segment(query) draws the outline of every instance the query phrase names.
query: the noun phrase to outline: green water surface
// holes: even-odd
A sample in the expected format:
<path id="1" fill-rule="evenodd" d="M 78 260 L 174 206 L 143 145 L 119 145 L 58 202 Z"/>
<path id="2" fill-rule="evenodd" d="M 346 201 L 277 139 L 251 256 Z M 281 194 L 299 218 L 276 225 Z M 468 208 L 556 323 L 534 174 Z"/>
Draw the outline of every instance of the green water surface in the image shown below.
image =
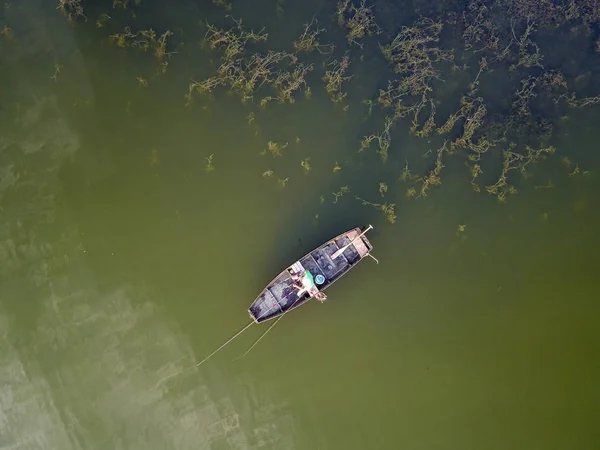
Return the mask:
<path id="1" fill-rule="evenodd" d="M 598 109 L 577 110 L 563 124 L 555 145 L 590 173 L 570 177 L 558 157 L 535 168 L 535 176 L 504 204 L 484 193 L 472 192 L 461 158 L 448 162 L 442 185 L 420 199 L 407 198 L 400 178 L 405 154 L 425 154 L 432 144 L 399 129 L 385 166 L 373 150 L 357 154 L 367 108 L 359 101 L 376 87 L 379 63 L 368 50 L 357 68 L 347 111 L 329 100 L 317 75 L 311 99 L 300 96 L 293 105 L 244 105 L 225 89 L 186 108 L 184 96 L 191 78 L 210 76 L 214 56 L 199 47 L 207 19 L 225 25 L 224 12 L 209 2 L 156 4 L 143 1 L 135 16 L 107 5 L 86 8 L 88 20 L 70 24 L 52 2 L 16 1 L 4 6 L 2 20 L 13 32 L 0 46 L 0 449 L 233 449 L 588 450 L 600 448 L 600 257 Z M 162 379 L 194 365 L 249 322 L 247 308 L 266 283 L 290 263 L 339 232 L 372 224 L 369 236 L 380 265 L 368 259 L 330 289 L 325 304 L 310 304 L 285 317 L 245 358 L 237 359 L 270 325 L 256 325 L 200 367 L 160 383 Z M 314 14 L 331 9 L 326 3 L 238 2 L 232 12 L 256 29 L 267 25 L 274 47 L 285 47 Z M 110 45 L 109 32 L 139 23 L 176 31 L 167 73 L 152 79 L 156 64 L 152 57 Z M 397 222 L 391 225 L 380 211 L 356 200 L 354 194 L 375 203 L 395 203 Z M 287 145 L 281 157 L 260 154 L 271 140 Z M 97 28 L 93 24 L 103 10 L 110 14 L 114 29 Z M 351 191 L 336 200 L 334 193 L 347 184 Z M 311 170 L 306 174 L 300 162 L 310 157 Z M 136 76 L 150 79 L 147 87 L 139 86 Z M 381 181 L 390 188 L 382 195 L 377 187 Z M 213 171 L 204 170 L 212 154 Z"/>

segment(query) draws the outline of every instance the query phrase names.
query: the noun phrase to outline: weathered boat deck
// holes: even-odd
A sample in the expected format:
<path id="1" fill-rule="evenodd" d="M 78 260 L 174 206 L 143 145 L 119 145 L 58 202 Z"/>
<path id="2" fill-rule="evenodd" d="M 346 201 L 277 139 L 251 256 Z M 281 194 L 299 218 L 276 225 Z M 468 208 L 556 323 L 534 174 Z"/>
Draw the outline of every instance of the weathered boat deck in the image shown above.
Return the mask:
<path id="1" fill-rule="evenodd" d="M 301 259 L 285 270 L 259 295 L 250 308 L 251 314 L 258 320 L 264 320 L 272 316 L 276 316 L 287 310 L 298 306 L 312 297 L 306 292 L 301 294 L 303 298 L 298 297 L 299 291 L 293 286 L 294 282 L 290 275 L 289 270 L 305 269 L 311 272 L 315 278 L 319 274 L 324 277 L 325 282 L 317 286 L 321 292 L 347 271 L 357 262 L 369 253 L 369 249 L 362 239 L 358 239 L 354 242 L 338 257 L 332 260 L 332 255 L 340 249 L 348 244 L 360 234 L 359 229 L 353 229 L 340 237 L 330 240 Z"/>

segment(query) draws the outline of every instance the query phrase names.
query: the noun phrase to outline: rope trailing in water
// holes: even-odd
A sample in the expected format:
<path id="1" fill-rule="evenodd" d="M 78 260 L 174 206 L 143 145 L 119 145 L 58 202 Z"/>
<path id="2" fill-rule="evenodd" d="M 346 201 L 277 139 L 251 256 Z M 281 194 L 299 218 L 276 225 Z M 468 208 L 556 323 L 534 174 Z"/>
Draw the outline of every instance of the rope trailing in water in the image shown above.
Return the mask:
<path id="1" fill-rule="evenodd" d="M 282 319 L 285 314 L 284 312 L 265 332 L 261 335 L 245 353 L 237 359 L 243 358 L 245 356 L 253 349 L 268 332 L 276 325 L 278 321 Z"/>
<path id="2" fill-rule="evenodd" d="M 287 314 L 302 297 L 303 296 L 299 296 L 285 312 L 262 334 L 246 352 L 241 356 L 235 359 L 240 359 L 246 356 L 262 339 L 278 322 L 279 321 Z"/>
<path id="3" fill-rule="evenodd" d="M 198 363 L 168 376 L 160 380 L 157 384 L 158 385 L 166 381 L 187 371 L 198 367 L 204 363 L 231 342 L 245 331 L 252 325 L 256 322 L 252 321 L 241 330 L 232 337 L 218 348 L 211 353 Z"/>

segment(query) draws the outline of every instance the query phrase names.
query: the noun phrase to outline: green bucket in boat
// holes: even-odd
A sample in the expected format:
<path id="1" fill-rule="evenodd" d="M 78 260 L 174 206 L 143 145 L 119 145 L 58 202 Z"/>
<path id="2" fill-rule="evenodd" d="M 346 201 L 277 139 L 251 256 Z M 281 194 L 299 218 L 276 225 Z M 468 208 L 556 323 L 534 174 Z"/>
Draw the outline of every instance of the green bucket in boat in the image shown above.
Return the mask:
<path id="1" fill-rule="evenodd" d="M 313 286 L 315 286 L 315 281 L 312 273 L 308 270 L 305 271 L 304 279 L 302 280 L 303 284 L 305 284 L 307 288 Z"/>

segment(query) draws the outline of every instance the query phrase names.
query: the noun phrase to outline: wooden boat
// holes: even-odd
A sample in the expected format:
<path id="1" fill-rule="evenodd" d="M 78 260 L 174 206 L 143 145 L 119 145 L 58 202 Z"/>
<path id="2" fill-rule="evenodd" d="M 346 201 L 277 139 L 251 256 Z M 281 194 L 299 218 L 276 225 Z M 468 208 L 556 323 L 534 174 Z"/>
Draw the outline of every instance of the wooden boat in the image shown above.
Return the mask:
<path id="1" fill-rule="evenodd" d="M 330 286 L 364 258 L 368 256 L 378 262 L 370 253 L 373 248 L 368 239 L 363 235 L 374 227 L 370 225 L 363 231 L 358 227 L 341 234 L 326 242 L 288 267 L 272 280 L 254 301 L 248 311 L 253 320 L 228 340 L 198 363 L 163 378 L 156 384 L 158 385 L 191 369 L 199 367 L 239 336 L 255 323 L 260 323 L 279 316 L 277 320 L 263 333 L 241 357 L 247 355 L 258 343 L 277 323 L 288 312 L 307 302 L 312 298 L 324 297 L 323 291 Z M 301 289 L 297 289 L 293 286 L 302 280 Z"/>
<path id="2" fill-rule="evenodd" d="M 284 270 L 267 285 L 249 307 L 248 312 L 255 323 L 260 323 L 282 315 L 306 303 L 314 297 L 324 297 L 322 293 L 324 291 L 367 256 L 374 258 L 370 253 L 373 247 L 364 234 L 374 227 L 370 225 L 363 232 L 358 226 L 331 239 L 298 260 Z M 304 289 L 294 286 L 299 278 L 302 282 Z"/>

